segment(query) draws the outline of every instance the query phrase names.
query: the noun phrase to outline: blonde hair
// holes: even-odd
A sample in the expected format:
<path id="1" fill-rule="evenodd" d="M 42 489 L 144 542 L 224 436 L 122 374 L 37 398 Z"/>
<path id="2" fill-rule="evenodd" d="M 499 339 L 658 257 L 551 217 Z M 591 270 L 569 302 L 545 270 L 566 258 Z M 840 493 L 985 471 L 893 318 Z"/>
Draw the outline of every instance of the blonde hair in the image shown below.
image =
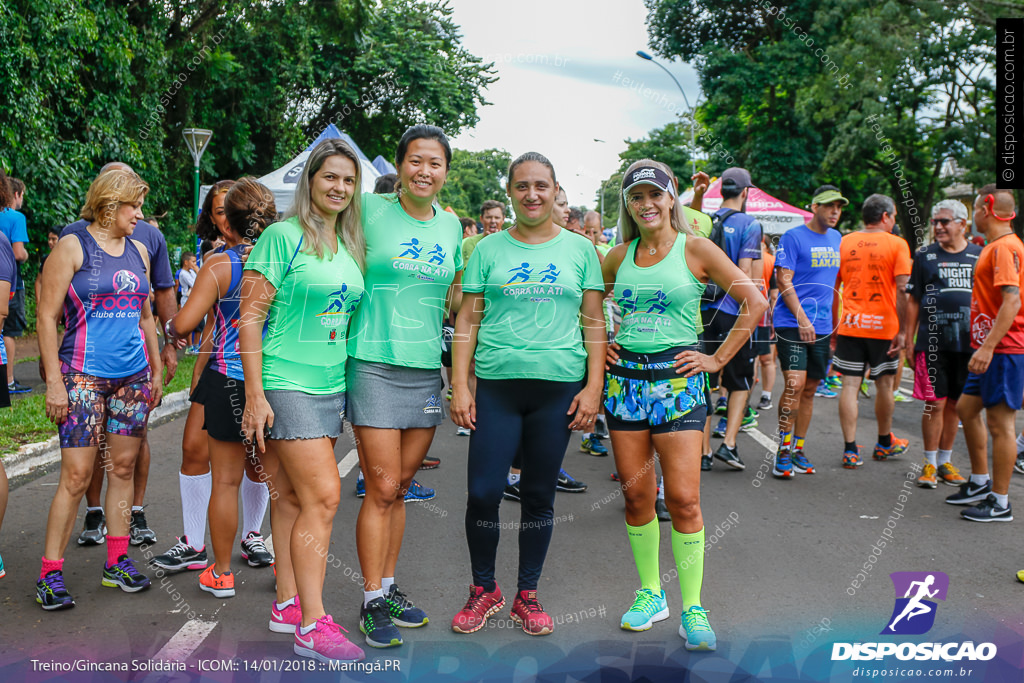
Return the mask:
<path id="1" fill-rule="evenodd" d="M 119 166 L 101 172 L 93 181 L 87 192 L 85 203 L 80 212 L 80 217 L 91 222 L 100 220 L 113 221 L 113 213 L 122 204 L 131 204 L 145 198 L 149 190 L 148 184 L 132 170 Z"/>
<path id="2" fill-rule="evenodd" d="M 296 188 L 295 200 L 285 217 L 298 217 L 306 247 L 304 251 L 322 259 L 327 250 L 327 244 L 321 232 L 325 222 L 314 210 L 311 195 L 311 181 L 329 156 L 343 156 L 351 160 L 355 168 L 355 184 L 353 196 L 348 206 L 339 216 L 335 224 L 335 232 L 361 270 L 365 270 L 365 260 L 366 244 L 361 221 L 361 166 L 359 158 L 351 147 L 341 139 L 326 139 L 317 145 L 310 153 Z"/>
<path id="3" fill-rule="evenodd" d="M 676 178 L 670 167 L 660 162 L 649 159 L 642 159 L 633 163 L 628 167 L 623 175 L 624 180 L 630 177 L 635 169 L 646 166 L 654 167 L 666 172 L 673 182 L 672 195 L 675 200 L 670 215 L 670 223 L 672 228 L 678 232 L 691 236 L 696 235 L 687 223 L 683 205 L 675 185 Z M 621 225 L 620 233 L 624 244 L 628 244 L 640 235 L 639 227 L 629 212 L 622 192 L 620 187 L 619 200 L 620 205 L 619 210 Z"/>

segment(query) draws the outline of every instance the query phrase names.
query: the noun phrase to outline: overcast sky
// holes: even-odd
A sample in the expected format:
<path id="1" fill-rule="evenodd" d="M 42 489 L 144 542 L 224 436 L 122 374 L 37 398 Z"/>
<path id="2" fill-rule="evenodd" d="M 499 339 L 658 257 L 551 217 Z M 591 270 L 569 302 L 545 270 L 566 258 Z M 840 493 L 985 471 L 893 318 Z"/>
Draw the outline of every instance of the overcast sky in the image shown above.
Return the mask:
<path id="1" fill-rule="evenodd" d="M 642 138 L 648 131 L 677 119 L 676 113 L 685 109 L 684 99 L 668 75 L 656 66 L 634 55 L 637 50 L 649 51 L 645 7 L 642 0 L 610 0 L 606 2 L 575 0 L 522 0 L 512 3 L 489 0 L 451 0 L 455 20 L 462 28 L 464 47 L 487 62 L 494 61 L 499 79 L 484 94 L 490 105 L 479 108 L 479 124 L 452 139 L 453 146 L 469 150 L 504 148 L 514 157 L 526 151 L 538 151 L 553 161 L 559 181 L 568 189 L 570 204 L 594 207 L 597 188 L 618 166 L 618 154 L 625 149 L 624 140 Z M 678 78 L 692 105 L 698 93 L 697 73 L 685 63 L 661 61 Z"/>

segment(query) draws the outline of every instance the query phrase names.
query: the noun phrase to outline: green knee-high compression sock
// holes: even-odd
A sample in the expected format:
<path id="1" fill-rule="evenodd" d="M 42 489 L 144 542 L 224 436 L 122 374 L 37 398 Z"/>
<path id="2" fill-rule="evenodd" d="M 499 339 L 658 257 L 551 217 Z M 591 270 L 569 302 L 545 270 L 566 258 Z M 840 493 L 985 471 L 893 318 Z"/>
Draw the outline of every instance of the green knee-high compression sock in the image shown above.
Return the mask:
<path id="1" fill-rule="evenodd" d="M 672 528 L 672 547 L 680 582 L 684 612 L 694 605 L 700 606 L 704 564 L 705 532 L 703 528 L 698 532 L 689 534 L 679 532 Z"/>
<path id="2" fill-rule="evenodd" d="M 649 589 L 659 596 L 661 589 L 659 563 L 660 529 L 658 519 L 654 518 L 651 522 L 642 526 L 633 526 L 626 524 L 630 544 L 641 583 L 641 588 Z"/>

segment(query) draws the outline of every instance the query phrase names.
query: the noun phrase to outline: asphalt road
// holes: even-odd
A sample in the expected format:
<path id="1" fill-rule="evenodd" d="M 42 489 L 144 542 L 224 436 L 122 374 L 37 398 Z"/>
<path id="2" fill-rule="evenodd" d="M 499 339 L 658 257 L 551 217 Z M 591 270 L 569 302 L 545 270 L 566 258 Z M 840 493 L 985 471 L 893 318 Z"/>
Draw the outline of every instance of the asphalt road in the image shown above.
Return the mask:
<path id="1" fill-rule="evenodd" d="M 430 452 L 443 460 L 440 469 L 420 473 L 419 481 L 438 490 L 433 502 L 411 504 L 397 581 L 432 620 L 424 629 L 402 631 L 407 644 L 394 650 L 366 650 L 380 680 L 674 680 L 856 680 L 863 662 L 831 661 L 832 643 L 893 640 L 878 634 L 889 621 L 895 599 L 890 571 L 939 571 L 949 575 L 949 590 L 929 634 L 902 640 L 994 642 L 999 654 L 990 662 L 950 663 L 956 680 L 1021 680 L 1024 663 L 1024 588 L 1013 576 L 1024 564 L 1020 519 L 1007 525 L 964 522 L 944 499 L 954 488 L 922 489 L 912 485 L 921 459 L 920 402 L 896 405 L 895 432 L 912 440 L 909 453 L 895 461 L 868 461 L 857 471 L 843 470 L 836 400 L 818 399 L 807 452 L 818 472 L 782 482 L 756 473 L 767 460 L 776 411 L 761 416 L 760 434 L 741 434 L 738 447 L 748 469 L 728 472 L 720 463 L 702 478 L 702 505 L 709 542 L 702 598 L 720 642 L 716 654 L 688 654 L 679 635 L 680 591 L 673 570 L 668 523 L 662 524 L 662 565 L 672 618 L 643 633 L 623 632 L 617 624 L 638 583 L 625 532 L 621 493 L 610 477 L 615 461 L 578 452 L 579 436 L 571 441 L 564 467 L 591 486 L 584 494 L 558 493 L 554 537 L 539 589 L 539 598 L 557 623 L 553 635 L 531 639 L 511 623 L 507 606 L 483 631 L 470 635 L 453 634 L 448 623 L 464 602 L 471 579 L 464 532 L 466 439 L 445 422 Z M 250 569 L 237 559 L 236 598 L 221 600 L 199 590 L 196 572 L 163 576 L 146 592 L 131 595 L 99 586 L 105 547 L 79 548 L 73 541 L 66 554 L 65 575 L 78 607 L 46 614 L 33 601 L 46 517 L 58 475 L 53 471 L 12 490 L 0 543 L 8 575 L 0 581 L 0 681 L 51 681 L 164 680 L 167 673 L 145 671 L 81 673 L 45 671 L 48 663 L 80 660 L 87 666 L 151 667 L 153 658 L 176 660 L 185 668 L 174 680 L 264 681 L 356 679 L 366 674 L 295 671 L 290 637 L 270 633 L 266 626 L 274 582 L 270 569 Z M 342 438 L 337 447 L 344 496 L 334 525 L 325 589 L 326 607 L 359 643 L 358 606 L 362 596 L 354 547 L 354 520 L 358 510 L 351 441 Z M 151 554 L 165 551 L 181 528 L 177 478 L 183 417 L 152 430 L 153 458 L 147 516 L 159 539 Z M 497 580 L 510 593 L 514 588 L 517 557 L 515 531 L 503 531 Z M 873 442 L 873 401 L 860 399 L 859 442 Z M 1009 495 L 1024 511 L 1024 477 L 1016 475 Z M 502 504 L 502 521 L 513 528 L 518 517 L 517 503 Z M 961 436 L 953 460 L 969 470 Z M 132 549 L 133 558 L 145 559 L 144 550 Z"/>

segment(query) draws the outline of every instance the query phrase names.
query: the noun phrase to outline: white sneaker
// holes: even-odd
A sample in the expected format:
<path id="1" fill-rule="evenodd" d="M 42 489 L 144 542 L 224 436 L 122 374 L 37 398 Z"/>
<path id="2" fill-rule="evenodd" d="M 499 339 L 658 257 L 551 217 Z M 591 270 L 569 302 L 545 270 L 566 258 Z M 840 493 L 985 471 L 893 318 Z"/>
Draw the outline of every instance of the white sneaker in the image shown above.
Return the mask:
<path id="1" fill-rule="evenodd" d="M 460 426 L 457 429 L 457 436 L 471 436 L 471 430 Z"/>

